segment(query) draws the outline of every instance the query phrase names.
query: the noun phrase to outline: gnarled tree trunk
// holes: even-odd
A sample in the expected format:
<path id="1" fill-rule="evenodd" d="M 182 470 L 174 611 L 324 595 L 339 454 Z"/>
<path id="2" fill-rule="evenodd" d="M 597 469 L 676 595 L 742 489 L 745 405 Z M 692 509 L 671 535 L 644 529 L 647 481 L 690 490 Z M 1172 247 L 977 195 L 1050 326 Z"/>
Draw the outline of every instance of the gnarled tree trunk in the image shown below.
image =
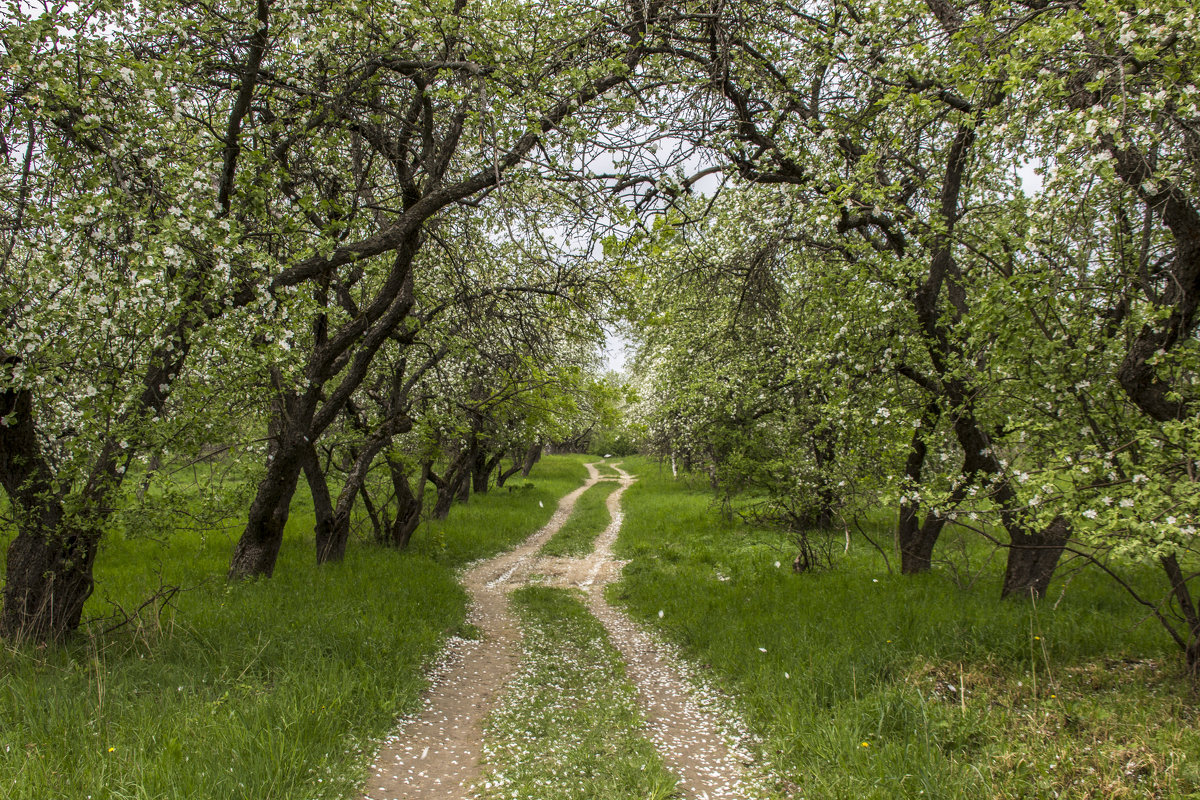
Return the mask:
<path id="1" fill-rule="evenodd" d="M 277 559 L 290 511 L 290 505 L 301 472 L 309 461 L 314 445 L 310 440 L 311 422 L 316 400 L 311 391 L 308 396 L 277 399 L 269 421 L 270 443 L 268 449 L 266 473 L 260 482 L 249 510 L 246 526 L 234 549 L 228 574 L 229 579 L 240 579 L 259 576 L 271 577 Z"/>
<path id="2" fill-rule="evenodd" d="M 1023 531 L 1016 526 L 1007 526 L 1011 540 L 1002 592 L 1002 597 L 1032 594 L 1039 598 L 1045 595 L 1071 531 L 1068 522 L 1061 516 L 1056 518 L 1042 531 Z"/>
<path id="3" fill-rule="evenodd" d="M 44 455 L 36 433 L 31 392 L 26 389 L 0 392 L 0 415 L 7 423 L 0 426 L 0 482 L 9 498 L 18 530 L 7 551 L 0 632 L 9 641 L 58 641 L 78 629 L 84 606 L 93 591 L 93 566 L 105 520 L 111 511 L 111 494 L 119 486 L 120 474 L 116 470 L 118 447 L 106 443 L 78 500 L 85 514 L 69 515 L 63 491 L 55 485 L 52 467 Z M 6 367 L 19 363 L 14 357 L 5 360 Z"/>
<path id="4" fill-rule="evenodd" d="M 505 486 L 507 480 L 518 472 L 522 470 L 522 463 L 517 457 L 515 451 L 512 456 L 513 460 L 511 467 L 506 470 L 502 469 L 498 471 L 496 482 L 497 489 Z"/>
<path id="5" fill-rule="evenodd" d="M 932 512 L 928 513 L 922 523 L 915 508 L 902 506 L 900 525 L 901 574 L 917 574 L 930 571 L 932 564 L 932 555 L 940 534 L 946 523 L 946 519 Z"/>
<path id="6" fill-rule="evenodd" d="M 387 544 L 398 549 L 404 549 L 409 545 L 412 536 L 419 524 L 423 506 L 425 489 L 431 467 L 429 463 L 422 464 L 421 471 L 415 493 L 401 464 L 388 460 L 397 501 L 397 511 L 395 520 L 391 524 Z"/>
<path id="7" fill-rule="evenodd" d="M 471 454 L 469 448 L 464 448 L 454 458 L 447 467 L 442 478 L 431 470 L 428 474 L 428 480 L 435 485 L 437 494 L 432 514 L 435 519 L 445 519 L 454 501 L 458 499 L 464 487 L 469 493 L 469 463 Z"/>
<path id="8" fill-rule="evenodd" d="M 902 574 L 915 574 L 930 571 L 932 563 L 932 554 L 945 522 L 931 513 L 922 524 L 920 512 L 921 506 L 919 500 L 909 498 L 900 502 L 897 530 L 897 546 L 900 553 Z M 914 491 L 919 487 L 928 450 L 926 437 L 933 429 L 940 414 L 940 407 L 934 400 L 926 404 L 920 419 L 920 426 L 914 429 L 905 465 L 906 484 Z"/>
<path id="9" fill-rule="evenodd" d="M 313 499 L 315 523 L 314 533 L 319 554 L 322 542 L 330 538 L 336 525 L 334 508 L 326 476 L 320 465 L 315 449 L 310 447 L 304 458 L 303 469 Z"/>
<path id="10" fill-rule="evenodd" d="M 521 470 L 523 477 L 528 477 L 533 467 L 541 457 L 543 452 L 544 444 L 540 442 L 535 442 L 526 451 Z"/>
<path id="11" fill-rule="evenodd" d="M 290 503 L 307 449 L 313 446 L 345 408 L 367 375 L 372 360 L 379 349 L 406 317 L 414 304 L 411 265 L 423 242 L 418 229 L 412 232 L 396 250 L 395 261 L 386 283 L 377 296 L 358 318 L 347 323 L 331 335 L 326 332 L 322 315 L 317 318 L 317 344 L 309 355 L 306 371 L 309 383 L 303 392 L 287 399 L 286 414 L 277 414 L 279 433 L 269 456 L 266 474 L 259 485 L 242 535 L 235 548 L 228 575 L 231 580 L 272 574 L 282 540 Z M 337 378 L 334 388 L 327 392 L 324 384 Z"/>
<path id="12" fill-rule="evenodd" d="M 355 461 L 343 485 L 332 518 L 333 523 L 327 535 L 323 537 L 319 528 L 316 540 L 317 564 L 343 560 L 349 537 L 351 518 L 354 503 L 365 482 L 371 466 L 380 451 L 390 443 L 394 435 L 411 430 L 413 422 L 408 417 L 391 414 L 371 436 L 357 454 Z"/>

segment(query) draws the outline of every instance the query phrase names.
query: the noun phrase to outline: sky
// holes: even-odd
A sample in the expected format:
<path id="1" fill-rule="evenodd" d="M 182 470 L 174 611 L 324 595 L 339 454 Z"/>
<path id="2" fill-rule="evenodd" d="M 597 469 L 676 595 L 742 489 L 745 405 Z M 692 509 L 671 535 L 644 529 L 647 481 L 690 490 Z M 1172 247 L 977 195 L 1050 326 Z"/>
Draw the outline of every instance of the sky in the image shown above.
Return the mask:
<path id="1" fill-rule="evenodd" d="M 621 333 L 611 328 L 605 327 L 605 343 L 603 351 L 605 372 L 610 371 L 620 372 L 624 371 L 630 343 Z"/>

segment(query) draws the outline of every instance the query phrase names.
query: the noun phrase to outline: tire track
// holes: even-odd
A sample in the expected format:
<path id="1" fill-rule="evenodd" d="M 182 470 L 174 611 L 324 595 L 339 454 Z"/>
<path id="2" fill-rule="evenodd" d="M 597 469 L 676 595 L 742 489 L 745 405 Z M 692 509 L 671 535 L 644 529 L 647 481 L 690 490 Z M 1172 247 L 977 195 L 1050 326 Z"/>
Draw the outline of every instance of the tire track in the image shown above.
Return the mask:
<path id="1" fill-rule="evenodd" d="M 650 738 L 658 748 L 667 766 L 679 777 L 678 791 L 686 798 L 697 800 L 755 800 L 772 796 L 758 773 L 745 768 L 753 758 L 741 743 L 732 748 L 726 739 L 738 737 L 715 711 L 713 697 L 704 698 L 685 677 L 675 656 L 623 613 L 613 607 L 604 596 L 604 587 L 618 579 L 623 563 L 616 560 L 612 552 L 623 519 L 619 496 L 637 479 L 614 465 L 620 476 L 621 487 L 609 496 L 608 507 L 613 520 L 597 539 L 587 577 L 578 585 L 588 593 L 590 609 L 607 630 L 612 643 L 622 654 L 629 677 L 638 688 Z"/>
<path id="2" fill-rule="evenodd" d="M 424 711 L 403 721 L 381 746 L 363 790 L 362 800 L 447 800 L 465 797 L 481 773 L 479 762 L 483 719 L 494 704 L 497 695 L 516 670 L 520 649 L 520 629 L 508 608 L 507 590 L 527 576 L 537 550 L 564 525 L 580 495 L 600 479 L 594 465 L 586 464 L 589 476 L 582 486 L 561 498 L 550 522 L 516 548 L 470 568 L 461 579 L 472 600 L 467 620 L 481 631 L 481 640 L 450 639 L 431 676 Z"/>

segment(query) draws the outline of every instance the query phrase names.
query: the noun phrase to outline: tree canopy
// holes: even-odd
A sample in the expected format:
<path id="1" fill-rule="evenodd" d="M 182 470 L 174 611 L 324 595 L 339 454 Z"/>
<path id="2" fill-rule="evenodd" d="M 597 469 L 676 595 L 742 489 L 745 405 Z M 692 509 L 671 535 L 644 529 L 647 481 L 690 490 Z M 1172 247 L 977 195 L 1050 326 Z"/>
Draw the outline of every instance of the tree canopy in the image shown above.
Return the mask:
<path id="1" fill-rule="evenodd" d="M 405 546 L 422 518 L 529 467 L 542 449 L 623 425 L 677 467 L 700 469 L 723 497 L 750 497 L 755 519 L 792 531 L 809 568 L 813 533 L 889 509 L 902 572 L 929 571 L 940 534 L 950 521 L 1006 548 L 1005 595 L 1045 594 L 1063 552 L 1086 556 L 1117 579 L 1132 560 L 1161 566 L 1165 597 L 1140 597 L 1190 659 L 1200 665 L 1200 611 L 1190 589 L 1197 570 L 1197 311 L 1200 295 L 1200 97 L 1194 2 L 884 0 L 750 3 L 464 0 L 222 3 L 10 5 L 0 55 L 0 310 L 0 477 L 11 522 L 1 627 L 8 638 L 59 639 L 79 626 L 97 546 L 122 513 L 152 513 L 144 493 L 168 463 L 236 453 L 249 487 L 229 503 L 244 522 L 229 577 L 270 576 L 300 478 L 314 497 L 316 558 L 335 561 L 359 527 L 379 542 Z M 638 351 L 622 386 L 599 374 L 603 330 L 619 320 Z"/>

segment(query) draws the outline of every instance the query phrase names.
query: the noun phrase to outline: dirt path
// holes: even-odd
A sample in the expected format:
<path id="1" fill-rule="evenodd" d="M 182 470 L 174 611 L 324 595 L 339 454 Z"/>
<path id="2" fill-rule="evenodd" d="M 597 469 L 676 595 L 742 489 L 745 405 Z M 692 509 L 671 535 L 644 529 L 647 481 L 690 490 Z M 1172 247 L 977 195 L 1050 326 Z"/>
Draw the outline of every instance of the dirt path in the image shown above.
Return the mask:
<path id="1" fill-rule="evenodd" d="M 482 635 L 481 641 L 451 640 L 432 677 L 423 712 L 405 721 L 380 749 L 364 789 L 363 800 L 459 800 L 480 775 L 479 758 L 482 739 L 482 723 L 497 695 L 517 667 L 521 631 L 508 609 L 507 591 L 526 579 L 536 551 L 564 525 L 580 495 L 600 478 L 596 468 L 588 464 L 589 477 L 581 487 L 563 497 L 548 524 L 516 548 L 465 571 L 462 581 L 473 601 L 468 621 L 478 627 Z"/>
<path id="2" fill-rule="evenodd" d="M 588 463 L 589 477 L 582 487 L 563 497 L 549 523 L 515 549 L 466 571 L 462 580 L 473 601 L 469 620 L 482 632 L 482 641 L 452 640 L 432 678 L 424 712 L 404 722 L 382 747 L 364 791 L 364 800 L 462 800 L 482 775 L 478 760 L 482 746 L 482 721 L 518 665 L 521 635 L 519 627 L 509 611 L 507 593 L 537 575 L 546 584 L 583 589 L 590 607 L 625 660 L 628 676 L 637 686 L 650 737 L 660 751 L 667 766 L 680 778 L 679 791 L 688 800 L 756 800 L 767 795 L 743 766 L 750 756 L 729 749 L 718 720 L 680 672 L 677 660 L 661 648 L 643 630 L 605 601 L 603 588 L 618 578 L 622 564 L 613 558 L 612 549 L 622 522 L 620 497 L 636 478 L 618 468 L 620 486 L 606 499 L 612 522 L 599 536 L 592 554 L 584 558 L 536 557 L 537 550 L 563 526 L 579 496 L 601 478 L 594 466 Z"/>
<path id="3" fill-rule="evenodd" d="M 677 661 L 625 615 L 611 606 L 604 597 L 604 587 L 619 578 L 623 564 L 615 560 L 611 550 L 621 527 L 620 495 L 636 479 L 616 466 L 622 485 L 608 497 L 608 507 L 613 521 L 598 538 L 593 552 L 587 559 L 586 578 L 576 584 L 587 592 L 591 611 L 604 625 L 612 642 L 624 658 L 628 675 L 638 688 L 651 739 L 658 748 L 666 764 L 680 779 L 678 787 L 683 797 L 698 800 L 747 800 L 768 796 L 744 765 L 750 755 L 730 749 L 715 714 L 710 711 L 678 668 Z"/>

